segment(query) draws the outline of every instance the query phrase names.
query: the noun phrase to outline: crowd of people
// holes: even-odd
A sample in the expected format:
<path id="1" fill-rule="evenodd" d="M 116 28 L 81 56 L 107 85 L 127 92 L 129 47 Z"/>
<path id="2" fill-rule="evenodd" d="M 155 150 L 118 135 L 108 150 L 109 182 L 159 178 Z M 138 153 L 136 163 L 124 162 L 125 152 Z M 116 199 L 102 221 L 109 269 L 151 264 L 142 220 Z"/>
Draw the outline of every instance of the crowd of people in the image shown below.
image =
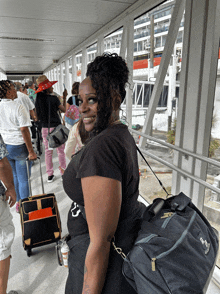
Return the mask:
<path id="1" fill-rule="evenodd" d="M 45 158 L 47 181 L 51 182 L 55 179 L 53 164 L 53 150 L 49 147 L 47 137 L 50 132 L 60 124 L 66 124 L 70 131 L 67 142 L 56 148 L 63 187 L 65 192 L 72 202 L 68 215 L 68 220 L 67 224 L 70 237 L 68 244 L 70 250 L 69 254 L 68 275 L 65 292 L 67 294 L 82 293 L 101 294 L 131 294 L 136 293 L 132 287 L 126 281 L 121 272 L 122 262 L 120 257 L 113 249 L 111 243 L 113 237 L 126 254 L 130 250 L 136 237 L 140 223 L 142 208 L 138 200 L 139 172 L 135 142 L 126 125 L 119 120 L 119 112 L 121 104 L 125 98 L 129 72 L 125 61 L 116 54 L 103 54 L 88 65 L 86 77 L 81 83 L 74 82 L 72 86 L 72 94 L 68 99 L 66 104 L 67 90 L 63 92 L 62 103 L 53 90 L 53 86 L 57 81 L 49 81 L 45 75 L 40 76 L 36 81 L 37 89 L 31 80 L 28 84 L 27 95 L 23 92 L 23 88 L 8 80 L 0 81 L 0 181 L 0 201 L 0 230 L 4 231 L 6 236 L 11 235 L 4 249 L 1 245 L 5 241 L 0 238 L 0 289 L 0 294 L 6 294 L 8 274 L 9 270 L 10 250 L 14 234 L 9 208 L 21 199 L 29 197 L 28 180 L 26 164 L 27 157 L 30 171 L 32 163 L 37 157 L 32 144 L 33 131 L 28 130 L 35 125 L 31 121 L 40 123 L 45 153 Z M 6 172 L 2 172 L 3 167 Z"/>

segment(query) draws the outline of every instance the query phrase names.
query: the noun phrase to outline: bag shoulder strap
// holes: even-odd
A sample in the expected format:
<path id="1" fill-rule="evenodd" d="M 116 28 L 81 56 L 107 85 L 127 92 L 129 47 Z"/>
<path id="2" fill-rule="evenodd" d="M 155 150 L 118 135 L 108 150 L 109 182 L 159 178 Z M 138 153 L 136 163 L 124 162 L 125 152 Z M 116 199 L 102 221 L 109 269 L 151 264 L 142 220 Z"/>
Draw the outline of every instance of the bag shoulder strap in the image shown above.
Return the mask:
<path id="1" fill-rule="evenodd" d="M 73 106 L 74 105 L 76 105 L 75 96 L 74 94 L 72 97 Z"/>
<path id="2" fill-rule="evenodd" d="M 136 148 L 139 153 L 144 160 L 146 164 L 147 164 L 151 171 L 154 175 L 162 188 L 166 193 L 168 198 L 169 194 L 170 195 L 167 191 L 165 187 L 163 185 L 159 178 L 158 178 L 156 174 L 153 170 L 150 165 L 145 158 L 138 146 L 136 144 Z"/>
<path id="3" fill-rule="evenodd" d="M 48 122 L 48 133 L 49 135 L 50 125 L 51 111 L 51 109 L 50 98 L 49 101 L 49 109 Z"/>

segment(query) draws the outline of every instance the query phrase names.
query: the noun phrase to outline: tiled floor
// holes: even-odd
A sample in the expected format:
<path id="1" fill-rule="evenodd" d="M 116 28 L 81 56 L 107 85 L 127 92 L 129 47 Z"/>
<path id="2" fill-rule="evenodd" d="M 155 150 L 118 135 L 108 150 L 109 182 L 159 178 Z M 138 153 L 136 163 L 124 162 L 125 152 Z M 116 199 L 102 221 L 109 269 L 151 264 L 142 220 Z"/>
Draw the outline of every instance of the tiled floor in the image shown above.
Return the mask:
<path id="1" fill-rule="evenodd" d="M 14 222 L 16 230 L 16 234 L 12 249 L 12 255 L 10 272 L 8 286 L 8 290 L 17 290 L 19 294 L 64 294 L 65 284 L 67 276 L 67 269 L 58 265 L 55 252 L 55 244 L 52 244 L 33 249 L 33 256 L 28 257 L 22 246 L 21 230 L 20 223 L 20 216 L 15 211 L 15 206 L 11 210 L 14 218 Z M 67 215 L 70 205 L 70 201 L 63 190 L 61 178 L 58 168 L 58 160 L 56 152 L 54 152 L 54 164 L 56 180 L 51 183 L 47 183 L 47 178 L 44 160 L 44 155 L 41 156 L 43 176 L 45 187 L 45 193 L 53 192 L 55 193 L 58 203 L 62 224 L 62 235 L 67 234 L 66 220 L 67 222 Z M 40 188 L 41 184 L 39 173 L 39 163 L 36 163 L 32 169 L 32 190 L 34 195 L 42 193 Z M 212 281 L 207 292 L 209 294 L 220 294 L 220 290 Z"/>

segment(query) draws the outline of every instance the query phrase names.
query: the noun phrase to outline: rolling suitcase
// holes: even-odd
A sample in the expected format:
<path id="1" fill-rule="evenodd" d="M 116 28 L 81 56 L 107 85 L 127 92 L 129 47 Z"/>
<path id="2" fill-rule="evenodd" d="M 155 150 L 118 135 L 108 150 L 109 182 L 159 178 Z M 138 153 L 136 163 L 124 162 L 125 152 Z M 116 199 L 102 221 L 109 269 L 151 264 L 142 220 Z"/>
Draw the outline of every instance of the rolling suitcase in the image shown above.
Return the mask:
<path id="1" fill-rule="evenodd" d="M 27 252 L 27 256 L 31 256 L 33 248 L 49 244 L 54 242 L 58 242 L 61 237 L 61 223 L 55 195 L 54 193 L 45 194 L 44 191 L 40 158 L 38 157 L 39 162 L 40 170 L 41 181 L 43 194 L 36 195 L 32 196 L 32 193 L 29 172 L 28 170 L 29 191 L 31 196 L 27 198 L 21 199 L 19 202 L 20 217 L 22 233 L 22 240 L 24 248 Z"/>

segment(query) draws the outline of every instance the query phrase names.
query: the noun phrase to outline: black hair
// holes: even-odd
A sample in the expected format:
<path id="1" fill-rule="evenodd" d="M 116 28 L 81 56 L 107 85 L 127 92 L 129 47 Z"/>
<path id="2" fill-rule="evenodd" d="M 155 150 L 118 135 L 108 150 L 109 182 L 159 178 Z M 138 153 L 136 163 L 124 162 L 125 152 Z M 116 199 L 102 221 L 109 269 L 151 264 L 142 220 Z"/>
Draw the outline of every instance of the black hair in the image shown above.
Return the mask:
<path id="1" fill-rule="evenodd" d="M 128 80 L 129 71 L 125 61 L 121 56 L 119 56 L 115 53 L 112 54 L 108 53 L 104 53 L 104 54 L 95 58 L 94 61 L 88 64 L 86 76 L 90 78 L 92 82 L 92 86 L 96 91 L 97 96 L 98 100 L 98 108 L 97 121 L 94 130 L 96 134 L 101 132 L 103 130 L 109 125 L 112 113 L 114 110 L 118 110 L 120 106 L 126 95 L 125 87 Z"/>
<path id="2" fill-rule="evenodd" d="M 81 139 L 81 142 L 84 144 L 86 144 L 90 138 L 89 134 L 90 133 L 86 131 L 85 128 L 84 124 L 82 119 L 80 119 L 77 127 L 78 127 L 79 134 Z"/>
<path id="3" fill-rule="evenodd" d="M 73 95 L 76 94 L 80 93 L 79 92 L 79 84 L 81 83 L 77 82 L 74 82 L 72 86 L 72 91 L 71 91 Z"/>
<path id="4" fill-rule="evenodd" d="M 6 98 L 6 94 L 9 89 L 10 89 L 12 85 L 14 85 L 12 81 L 8 80 L 1 80 L 0 83 L 0 99 L 5 98 Z"/>
<path id="5" fill-rule="evenodd" d="M 35 106 L 37 114 L 37 116 L 39 119 L 40 120 L 46 120 L 48 119 L 48 115 L 49 111 L 47 100 L 47 95 L 46 91 L 42 91 L 38 93 L 37 93 Z"/>

